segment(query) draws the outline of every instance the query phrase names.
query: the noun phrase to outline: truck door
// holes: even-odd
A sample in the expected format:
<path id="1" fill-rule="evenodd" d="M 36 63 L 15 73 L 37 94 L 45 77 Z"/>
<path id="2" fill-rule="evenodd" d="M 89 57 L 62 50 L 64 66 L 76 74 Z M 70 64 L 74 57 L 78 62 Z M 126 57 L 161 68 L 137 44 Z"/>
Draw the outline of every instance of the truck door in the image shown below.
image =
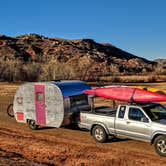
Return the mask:
<path id="1" fill-rule="evenodd" d="M 119 111 L 117 116 L 116 114 L 115 127 L 116 134 L 121 135 L 125 135 L 126 129 L 126 123 L 125 116 L 126 110 L 126 106 L 120 106 Z"/>
<path id="2" fill-rule="evenodd" d="M 44 85 L 35 85 L 35 99 L 36 115 L 36 120 L 38 125 L 45 125 L 46 123 L 46 118 L 45 103 L 45 89 Z"/>
<path id="3" fill-rule="evenodd" d="M 133 106 L 129 108 L 128 113 L 128 119 L 126 121 L 126 135 L 129 137 L 141 140 L 150 140 L 151 130 L 151 126 L 149 120 L 145 115 L 143 111 L 138 107 L 133 107 Z"/>

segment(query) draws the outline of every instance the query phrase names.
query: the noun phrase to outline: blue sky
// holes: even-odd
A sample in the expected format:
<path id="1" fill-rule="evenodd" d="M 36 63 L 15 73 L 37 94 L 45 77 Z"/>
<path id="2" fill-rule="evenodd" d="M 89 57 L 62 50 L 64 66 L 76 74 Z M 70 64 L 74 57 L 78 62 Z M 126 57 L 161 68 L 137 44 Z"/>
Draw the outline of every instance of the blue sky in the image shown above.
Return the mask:
<path id="1" fill-rule="evenodd" d="M 58 37 L 70 39 L 87 38 L 91 38 L 98 42 L 108 42 L 122 49 L 139 56 L 149 59 L 166 58 L 166 0 L 0 0 L 0 34 L 4 34 L 10 36 L 15 36 L 30 33 L 35 33 L 50 37 Z"/>

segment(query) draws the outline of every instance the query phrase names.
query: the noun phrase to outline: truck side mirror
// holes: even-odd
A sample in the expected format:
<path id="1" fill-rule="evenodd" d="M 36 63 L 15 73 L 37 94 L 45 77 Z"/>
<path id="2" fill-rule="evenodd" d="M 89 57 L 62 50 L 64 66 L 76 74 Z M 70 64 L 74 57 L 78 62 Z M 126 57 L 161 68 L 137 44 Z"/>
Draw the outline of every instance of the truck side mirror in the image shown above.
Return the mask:
<path id="1" fill-rule="evenodd" d="M 141 120 L 141 122 L 149 123 L 149 122 L 148 118 L 144 117 L 142 117 Z"/>

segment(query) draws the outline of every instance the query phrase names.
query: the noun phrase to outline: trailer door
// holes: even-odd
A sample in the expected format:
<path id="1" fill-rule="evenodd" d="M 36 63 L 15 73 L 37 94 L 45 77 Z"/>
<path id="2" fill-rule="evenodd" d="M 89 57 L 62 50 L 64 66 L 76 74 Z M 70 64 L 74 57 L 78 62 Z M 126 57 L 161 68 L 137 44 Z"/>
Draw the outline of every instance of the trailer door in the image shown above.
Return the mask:
<path id="1" fill-rule="evenodd" d="M 46 118 L 45 103 L 45 86 L 43 85 L 35 85 L 35 99 L 36 115 L 36 120 L 38 125 L 45 125 L 46 123 Z"/>

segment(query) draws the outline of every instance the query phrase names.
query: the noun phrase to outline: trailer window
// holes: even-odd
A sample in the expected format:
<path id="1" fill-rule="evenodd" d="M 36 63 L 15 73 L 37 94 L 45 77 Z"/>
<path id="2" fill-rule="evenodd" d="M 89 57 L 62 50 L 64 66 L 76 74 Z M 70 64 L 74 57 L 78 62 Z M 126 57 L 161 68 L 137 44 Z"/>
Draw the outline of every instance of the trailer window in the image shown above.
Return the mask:
<path id="1" fill-rule="evenodd" d="M 79 96 L 74 96 L 70 97 L 71 108 L 72 107 L 84 105 L 88 105 L 88 99 L 87 95 L 77 95 Z"/>
<path id="2" fill-rule="evenodd" d="M 37 92 L 36 95 L 36 100 L 39 101 L 43 101 L 44 99 L 44 94 L 41 92 Z"/>

